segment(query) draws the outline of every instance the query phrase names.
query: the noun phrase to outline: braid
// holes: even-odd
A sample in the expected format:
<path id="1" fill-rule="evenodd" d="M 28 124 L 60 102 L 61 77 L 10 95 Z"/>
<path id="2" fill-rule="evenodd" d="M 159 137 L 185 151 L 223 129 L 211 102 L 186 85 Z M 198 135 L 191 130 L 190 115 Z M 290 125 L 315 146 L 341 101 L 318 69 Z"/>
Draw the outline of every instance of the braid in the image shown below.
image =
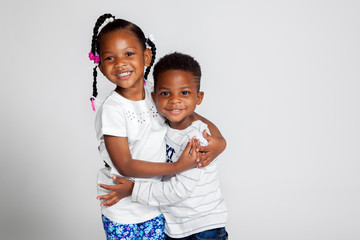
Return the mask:
<path id="1" fill-rule="evenodd" d="M 93 29 L 93 33 L 91 45 L 91 50 L 90 52 L 93 56 L 97 56 L 98 48 L 98 42 L 97 44 L 98 38 L 98 34 L 99 30 L 102 25 L 106 20 L 106 19 L 111 18 L 111 17 L 115 19 L 115 18 L 113 15 L 109 14 L 102 14 L 97 20 Z M 96 65 L 93 69 L 93 93 L 91 98 L 90 99 L 92 103 L 93 109 L 95 112 L 94 102 L 93 104 L 94 98 L 96 98 L 98 94 L 97 89 L 97 67 Z"/>
<path id="2" fill-rule="evenodd" d="M 93 93 L 92 97 L 96 98 L 98 94 L 97 89 L 97 85 L 96 87 L 97 83 L 97 66 L 95 66 L 93 70 Z"/>
<path id="3" fill-rule="evenodd" d="M 150 47 L 152 54 L 152 59 L 150 65 L 146 68 L 144 76 L 144 79 L 146 79 L 146 81 L 151 68 L 153 65 L 155 61 L 156 55 L 156 47 L 154 43 L 148 38 L 146 39 L 147 43 Z"/>
<path id="4" fill-rule="evenodd" d="M 91 51 L 95 56 L 98 49 L 97 48 L 97 40 L 99 29 L 105 21 L 106 19 L 111 17 L 115 18 L 116 17 L 112 15 L 107 13 L 108 14 L 104 14 L 99 17 L 96 22 L 93 30 L 93 34 L 91 47 Z"/>

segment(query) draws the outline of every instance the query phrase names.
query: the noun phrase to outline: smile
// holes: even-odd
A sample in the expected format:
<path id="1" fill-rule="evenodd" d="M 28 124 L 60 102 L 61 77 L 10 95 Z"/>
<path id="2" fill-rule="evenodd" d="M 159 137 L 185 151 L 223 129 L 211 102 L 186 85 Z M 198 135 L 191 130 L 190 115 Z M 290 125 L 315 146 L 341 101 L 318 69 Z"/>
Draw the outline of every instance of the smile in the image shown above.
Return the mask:
<path id="1" fill-rule="evenodd" d="M 166 109 L 172 114 L 178 114 L 182 112 L 182 109 Z"/>
<path id="2" fill-rule="evenodd" d="M 119 77 L 123 77 L 127 76 L 131 74 L 131 72 L 122 72 L 124 73 L 115 74 Z"/>

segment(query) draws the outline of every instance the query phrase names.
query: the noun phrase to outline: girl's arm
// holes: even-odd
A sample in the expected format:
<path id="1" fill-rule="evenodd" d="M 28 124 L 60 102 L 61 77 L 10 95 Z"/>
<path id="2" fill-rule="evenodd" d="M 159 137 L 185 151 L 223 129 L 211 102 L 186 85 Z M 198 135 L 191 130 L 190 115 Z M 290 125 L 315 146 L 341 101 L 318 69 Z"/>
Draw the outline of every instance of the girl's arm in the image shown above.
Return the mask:
<path id="1" fill-rule="evenodd" d="M 199 146 L 198 151 L 203 153 L 198 162 L 198 167 L 205 167 L 209 164 L 219 155 L 225 150 L 226 146 L 226 141 L 217 127 L 210 121 L 200 115 L 196 113 L 195 112 L 196 117 L 208 125 L 211 135 L 207 134 L 206 130 L 204 130 L 203 134 L 204 138 L 210 143 L 206 146 Z"/>
<path id="2" fill-rule="evenodd" d="M 119 137 L 104 135 L 105 145 L 108 152 L 110 156 L 112 162 L 120 174 L 127 177 L 149 177 L 167 175 L 173 175 L 196 166 L 197 155 L 196 151 L 191 151 L 192 148 L 196 149 L 198 147 L 196 144 L 197 141 L 193 139 L 190 140 L 185 149 L 183 153 L 177 162 L 173 163 L 157 163 L 139 160 L 132 159 L 129 147 L 128 146 L 128 142 L 126 137 Z"/>

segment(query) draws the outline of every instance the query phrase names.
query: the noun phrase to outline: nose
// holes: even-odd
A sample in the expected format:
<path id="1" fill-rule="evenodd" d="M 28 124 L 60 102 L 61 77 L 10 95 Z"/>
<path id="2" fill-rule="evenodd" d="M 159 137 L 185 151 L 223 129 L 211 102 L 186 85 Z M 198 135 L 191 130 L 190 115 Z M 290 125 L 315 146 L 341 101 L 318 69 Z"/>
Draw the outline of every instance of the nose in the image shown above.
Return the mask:
<path id="1" fill-rule="evenodd" d="M 117 58 L 116 60 L 115 67 L 119 68 L 123 67 L 127 65 L 127 62 L 125 58 Z"/>
<path id="2" fill-rule="evenodd" d="M 177 95 L 173 94 L 175 95 L 171 95 L 169 102 L 172 104 L 176 104 L 181 103 L 181 98 Z"/>

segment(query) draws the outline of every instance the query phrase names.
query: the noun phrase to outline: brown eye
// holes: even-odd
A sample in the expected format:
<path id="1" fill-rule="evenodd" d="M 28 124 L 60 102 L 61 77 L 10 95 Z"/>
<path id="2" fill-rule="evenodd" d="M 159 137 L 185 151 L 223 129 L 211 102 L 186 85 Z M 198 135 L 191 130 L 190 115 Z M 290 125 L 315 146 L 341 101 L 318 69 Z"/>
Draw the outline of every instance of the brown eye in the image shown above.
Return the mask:
<path id="1" fill-rule="evenodd" d="M 168 92 L 161 92 L 160 95 L 165 96 L 167 96 L 171 94 Z"/>

